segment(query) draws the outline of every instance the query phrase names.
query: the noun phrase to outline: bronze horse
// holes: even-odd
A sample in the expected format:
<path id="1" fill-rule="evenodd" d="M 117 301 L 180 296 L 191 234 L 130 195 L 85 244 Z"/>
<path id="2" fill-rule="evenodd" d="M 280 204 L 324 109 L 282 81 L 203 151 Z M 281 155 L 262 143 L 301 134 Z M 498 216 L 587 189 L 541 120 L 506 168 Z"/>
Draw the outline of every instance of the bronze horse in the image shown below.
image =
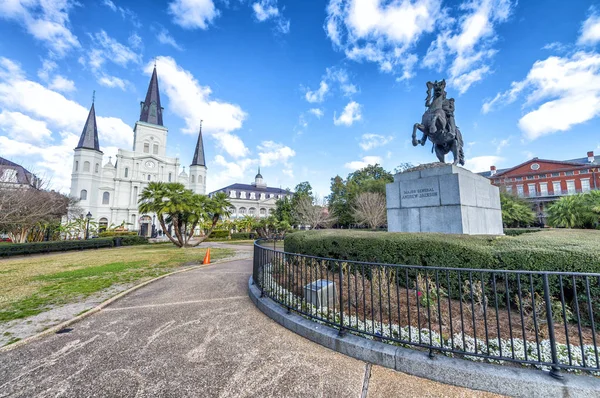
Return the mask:
<path id="1" fill-rule="evenodd" d="M 425 145 L 427 138 L 434 144 L 432 151 L 435 150 L 436 155 L 440 162 L 445 163 L 445 155 L 452 151 L 454 158 L 453 165 L 459 164 L 464 165 L 465 161 L 464 156 L 462 135 L 454 121 L 454 98 L 447 99 L 445 89 L 446 83 L 443 81 L 427 82 L 427 97 L 424 105 L 428 108 L 423 115 L 421 124 L 417 123 L 413 126 L 412 141 L 413 146 L 417 146 L 418 144 Z M 423 133 L 423 137 L 417 141 L 416 134 L 417 128 Z"/>

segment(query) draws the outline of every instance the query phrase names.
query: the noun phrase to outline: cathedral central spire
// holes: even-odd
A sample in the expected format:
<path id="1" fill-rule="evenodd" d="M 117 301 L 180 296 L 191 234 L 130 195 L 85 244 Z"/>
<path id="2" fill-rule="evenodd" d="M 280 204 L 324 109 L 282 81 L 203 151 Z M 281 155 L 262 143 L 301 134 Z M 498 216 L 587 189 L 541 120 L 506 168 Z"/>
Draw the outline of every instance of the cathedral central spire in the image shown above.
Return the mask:
<path id="1" fill-rule="evenodd" d="M 206 166 L 205 161 L 203 142 L 202 131 L 202 120 L 200 123 L 199 133 L 197 143 L 194 154 L 191 166 L 196 166 L 194 165 L 202 166 Z"/>
<path id="2" fill-rule="evenodd" d="M 155 64 L 153 71 L 146 96 L 145 101 L 141 103 L 140 121 L 157 125 L 163 126 L 162 112 L 163 108 L 161 107 L 156 66 Z"/>
<path id="3" fill-rule="evenodd" d="M 93 101 L 84 127 L 80 137 L 79 143 L 75 149 L 83 148 L 95 150 L 101 153 L 99 145 L 98 135 L 95 112 L 95 106 Z"/>

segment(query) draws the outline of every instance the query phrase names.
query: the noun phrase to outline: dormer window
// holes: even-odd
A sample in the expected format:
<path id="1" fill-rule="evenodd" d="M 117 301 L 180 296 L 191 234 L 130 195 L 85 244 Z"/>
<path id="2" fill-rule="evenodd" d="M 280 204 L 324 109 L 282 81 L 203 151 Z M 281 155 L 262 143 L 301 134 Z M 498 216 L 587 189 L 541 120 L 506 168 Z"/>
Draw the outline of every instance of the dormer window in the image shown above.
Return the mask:
<path id="1" fill-rule="evenodd" d="M 265 199 L 266 195 L 265 193 L 261 193 L 260 195 L 260 199 L 263 200 Z"/>
<path id="2" fill-rule="evenodd" d="M 242 191 L 241 193 L 240 191 L 240 198 L 242 199 L 246 199 L 246 192 Z"/>
<path id="3" fill-rule="evenodd" d="M 231 190 L 229 194 L 229 197 L 232 198 L 236 198 L 236 192 L 235 190 Z"/>
<path id="4" fill-rule="evenodd" d="M 250 199 L 256 199 L 255 194 L 256 193 L 252 192 L 250 194 Z"/>

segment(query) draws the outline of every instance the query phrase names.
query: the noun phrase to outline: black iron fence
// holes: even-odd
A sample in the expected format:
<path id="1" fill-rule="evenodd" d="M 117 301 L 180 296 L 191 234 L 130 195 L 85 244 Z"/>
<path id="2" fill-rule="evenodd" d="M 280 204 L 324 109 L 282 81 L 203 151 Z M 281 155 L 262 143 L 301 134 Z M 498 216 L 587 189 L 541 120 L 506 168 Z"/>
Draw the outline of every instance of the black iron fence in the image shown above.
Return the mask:
<path id="1" fill-rule="evenodd" d="M 600 274 L 556 272 L 539 272 L 396 265 L 337 260 L 276 251 L 258 240 L 254 247 L 253 279 L 264 295 L 295 312 L 338 329 L 342 336 L 347 332 L 397 345 L 416 347 L 428 350 L 431 357 L 437 352 L 473 360 L 497 363 L 511 362 L 549 370 L 553 377 L 561 378 L 561 370 L 590 372 L 600 376 L 599 348 L 596 335 L 600 319 Z"/>

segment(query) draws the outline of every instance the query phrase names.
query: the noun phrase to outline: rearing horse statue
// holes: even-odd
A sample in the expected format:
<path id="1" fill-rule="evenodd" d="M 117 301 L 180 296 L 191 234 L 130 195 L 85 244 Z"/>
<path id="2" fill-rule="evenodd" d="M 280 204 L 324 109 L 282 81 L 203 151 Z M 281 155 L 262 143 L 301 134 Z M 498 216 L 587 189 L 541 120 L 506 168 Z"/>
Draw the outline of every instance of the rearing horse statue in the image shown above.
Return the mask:
<path id="1" fill-rule="evenodd" d="M 424 105 L 428 108 L 423 115 L 421 124 L 417 123 L 413 126 L 412 141 L 413 146 L 417 146 L 418 144 L 425 145 L 427 138 L 434 144 L 433 148 L 439 161 L 445 163 L 445 155 L 452 151 L 454 158 L 453 165 L 459 164 L 464 165 L 465 161 L 464 156 L 462 135 L 454 121 L 454 98 L 447 99 L 445 89 L 446 83 L 443 81 L 427 82 L 427 97 Z M 417 141 L 416 131 L 418 130 L 423 133 L 423 137 Z"/>

